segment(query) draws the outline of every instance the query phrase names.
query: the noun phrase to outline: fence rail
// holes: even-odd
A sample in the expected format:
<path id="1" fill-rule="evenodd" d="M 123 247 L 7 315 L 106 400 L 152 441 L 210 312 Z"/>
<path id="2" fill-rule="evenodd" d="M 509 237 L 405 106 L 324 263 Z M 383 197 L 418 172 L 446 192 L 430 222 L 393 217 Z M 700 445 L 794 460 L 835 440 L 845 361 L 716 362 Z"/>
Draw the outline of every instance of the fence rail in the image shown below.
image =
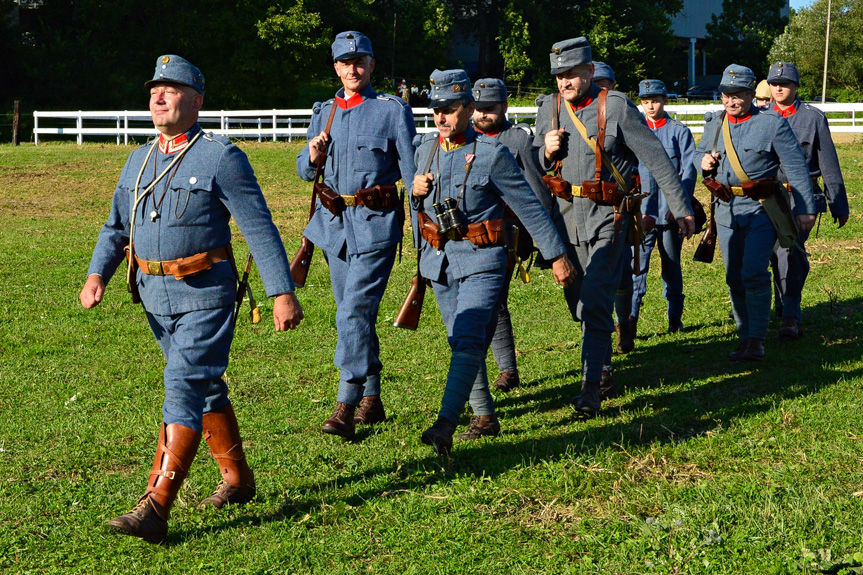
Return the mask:
<path id="1" fill-rule="evenodd" d="M 41 136 L 75 136 L 78 144 L 83 144 L 85 136 L 115 136 L 117 145 L 129 143 L 129 138 L 136 136 L 152 137 L 157 134 L 148 111 L 34 111 L 34 143 L 38 144 Z M 216 111 L 202 111 L 199 115 L 200 124 L 209 131 L 232 138 L 266 140 L 305 138 L 312 113 L 311 109 Z M 829 122 L 832 132 L 863 133 L 863 104 L 830 103 L 813 105 L 830 115 Z M 703 133 L 704 115 L 707 111 L 715 111 L 723 109 L 720 104 L 690 105 L 670 104 L 666 108 L 670 115 L 677 118 L 691 128 L 694 133 Z M 427 108 L 413 108 L 418 133 L 426 133 L 434 130 L 432 110 Z M 531 123 L 535 120 L 537 107 L 509 107 L 508 118 L 515 123 L 527 121 Z"/>

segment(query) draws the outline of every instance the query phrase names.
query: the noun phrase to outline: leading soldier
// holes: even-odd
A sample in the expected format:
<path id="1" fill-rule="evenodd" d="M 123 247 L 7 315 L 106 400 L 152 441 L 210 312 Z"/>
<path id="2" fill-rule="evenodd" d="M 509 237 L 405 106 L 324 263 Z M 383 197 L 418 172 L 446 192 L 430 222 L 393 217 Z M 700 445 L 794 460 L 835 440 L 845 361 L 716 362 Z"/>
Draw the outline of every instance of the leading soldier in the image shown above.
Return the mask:
<path id="1" fill-rule="evenodd" d="M 332 100 L 314 106 L 314 113 L 308 131 L 308 143 L 297 157 L 296 166 L 301 179 L 313 181 L 319 157 L 324 160 L 323 180 L 333 196 L 330 208 L 325 208 L 319 198 L 312 218 L 303 234 L 324 252 L 329 267 L 332 290 L 337 305 L 336 324 L 338 335 L 334 361 L 340 372 L 336 409 L 322 427 L 322 432 L 352 438 L 357 423 L 374 424 L 386 420 L 381 397 L 381 364 L 376 324 L 378 311 L 396 256 L 396 248 L 403 234 L 404 206 L 395 186 L 399 179 L 412 177 L 414 170 L 412 140 L 416 133 L 412 111 L 404 101 L 395 96 L 376 92 L 369 83 L 375 65 L 371 41 L 360 32 L 350 31 L 338 34 L 332 46 L 334 68 L 343 85 Z"/>
<path id="2" fill-rule="evenodd" d="M 554 221 L 568 245 L 568 254 L 578 270 L 577 279 L 564 292 L 573 319 L 582 323 L 582 394 L 572 399 L 578 410 L 589 416 L 600 410 L 600 384 L 603 367 L 611 346 L 612 310 L 616 289 L 620 282 L 620 259 L 627 248 L 627 233 L 638 206 L 622 196 L 628 192 L 632 169 L 636 159 L 650 170 L 668 199 L 669 206 L 685 238 L 691 236 L 694 226 L 691 208 L 672 164 L 636 107 L 620 92 L 603 90 L 592 82 L 594 71 L 590 46 L 586 38 L 581 37 L 554 43 L 550 54 L 551 72 L 555 77 L 559 93 L 539 99 L 535 145 L 539 147 L 542 167 L 547 170 L 556 170 L 565 185 L 556 185 L 554 191 L 560 216 Z M 601 156 L 597 159 L 596 140 L 599 131 L 598 114 L 600 103 L 604 103 L 606 122 Z"/>
<path id="3" fill-rule="evenodd" d="M 230 217 L 236 221 L 256 259 L 269 296 L 274 297 L 273 314 L 276 331 L 295 328 L 304 316 L 295 295 L 284 248 L 246 155 L 226 138 L 203 132 L 197 120 L 204 99 L 205 85 L 201 70 L 177 55 L 159 57 L 153 79 L 144 84 L 150 94 L 149 109 L 160 136 L 130 154 L 114 193 L 110 215 L 99 235 L 80 300 L 85 309 L 101 303 L 106 285 L 124 258 L 124 248 L 130 260 L 130 288 L 138 290 L 149 325 L 165 356 L 163 419 L 157 450 L 146 491 L 133 510 L 110 521 L 111 529 L 156 543 L 166 538 L 170 509 L 195 456 L 203 432 L 224 478 L 212 495 L 201 504 L 217 506 L 251 501 L 256 491 L 253 473 L 246 462 L 237 422 L 223 377 L 234 332 L 233 310 L 237 295 L 237 276 L 231 248 Z"/>

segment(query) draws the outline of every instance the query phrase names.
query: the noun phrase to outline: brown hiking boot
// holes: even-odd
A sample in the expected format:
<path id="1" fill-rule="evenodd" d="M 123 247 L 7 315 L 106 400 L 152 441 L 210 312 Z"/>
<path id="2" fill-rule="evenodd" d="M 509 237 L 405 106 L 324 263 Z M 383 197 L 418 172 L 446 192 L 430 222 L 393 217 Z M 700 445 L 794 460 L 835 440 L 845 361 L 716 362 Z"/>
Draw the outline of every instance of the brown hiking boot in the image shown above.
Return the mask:
<path id="1" fill-rule="evenodd" d="M 322 426 L 322 432 L 328 434 L 337 435 L 347 439 L 352 439 L 355 434 L 355 426 L 353 420 L 355 407 L 342 402 L 337 402 L 337 405 L 332 415 Z"/>
<path id="2" fill-rule="evenodd" d="M 372 396 L 364 396 L 360 404 L 353 417 L 353 425 L 362 424 L 372 425 L 386 421 L 385 411 L 379 395 Z"/>
<path id="3" fill-rule="evenodd" d="M 517 371 L 504 371 L 499 374 L 493 386 L 498 390 L 504 392 L 508 392 L 520 385 L 520 378 Z"/>
<path id="4" fill-rule="evenodd" d="M 619 395 L 619 391 L 614 376 L 612 369 L 603 369 L 601 373 L 600 390 L 600 396 L 601 400 L 605 400 L 617 397 Z"/>
<path id="5" fill-rule="evenodd" d="M 220 509 L 227 504 L 243 504 L 252 500 L 256 493 L 254 475 L 247 462 L 243 449 L 237 421 L 232 405 L 229 404 L 221 409 L 204 414 L 202 422 L 203 434 L 218 465 L 222 478 L 214 492 L 198 505 L 198 509 L 210 506 Z"/>
<path id="6" fill-rule="evenodd" d="M 619 354 L 624 354 L 634 350 L 634 336 L 631 319 L 627 319 L 626 321 L 615 325 L 615 328 L 618 338 L 616 349 Z"/>
<path id="7" fill-rule="evenodd" d="M 802 326 L 794 317 L 783 317 L 780 329 L 777 336 L 780 341 L 794 341 L 800 339 L 802 336 Z"/>
<path id="8" fill-rule="evenodd" d="M 763 346 L 762 340 L 755 338 L 749 338 L 745 349 L 742 354 L 741 359 L 745 361 L 763 361 L 765 357 L 765 352 Z"/>
<path id="9" fill-rule="evenodd" d="M 424 444 L 431 445 L 434 449 L 436 453 L 445 455 L 450 453 L 453 441 L 453 434 L 457 425 L 444 417 L 439 417 L 434 424 L 422 434 L 421 439 Z"/>
<path id="10" fill-rule="evenodd" d="M 201 434 L 189 428 L 176 424 L 167 425 L 163 423 L 146 493 L 141 497 L 133 510 L 110 521 L 108 526 L 114 531 L 137 537 L 149 542 L 158 542 L 164 540 L 167 535 L 167 521 L 170 514 L 170 510 L 197 452 Z"/>
<path id="11" fill-rule="evenodd" d="M 455 440 L 460 441 L 470 441 L 478 439 L 482 437 L 495 437 L 499 435 L 500 429 L 500 423 L 494 414 L 490 415 L 474 416 L 471 419 L 467 430 L 459 435 L 455 436 Z"/>

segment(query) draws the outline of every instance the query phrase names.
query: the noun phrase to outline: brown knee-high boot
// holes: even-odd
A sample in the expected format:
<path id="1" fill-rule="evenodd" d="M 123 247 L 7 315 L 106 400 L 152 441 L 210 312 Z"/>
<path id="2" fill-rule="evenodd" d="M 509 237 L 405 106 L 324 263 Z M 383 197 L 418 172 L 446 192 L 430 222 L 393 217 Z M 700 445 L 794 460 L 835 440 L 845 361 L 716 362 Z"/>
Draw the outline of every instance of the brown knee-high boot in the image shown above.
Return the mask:
<path id="1" fill-rule="evenodd" d="M 252 500 L 256 493 L 256 489 L 253 472 L 248 465 L 243 449 L 237 421 L 232 405 L 230 404 L 220 409 L 203 415 L 203 434 L 219 467 L 222 478 L 213 494 L 200 503 L 199 509 L 211 505 L 219 509 L 227 504 L 243 504 Z"/>
<path id="2" fill-rule="evenodd" d="M 150 476 L 146 493 L 140 498 L 136 507 L 126 514 L 116 517 L 109 522 L 109 527 L 116 531 L 141 538 L 149 542 L 161 542 L 167 535 L 167 522 L 171 507 L 194 459 L 199 445 L 201 433 L 177 424 L 166 425 L 162 423 L 158 446 Z"/>

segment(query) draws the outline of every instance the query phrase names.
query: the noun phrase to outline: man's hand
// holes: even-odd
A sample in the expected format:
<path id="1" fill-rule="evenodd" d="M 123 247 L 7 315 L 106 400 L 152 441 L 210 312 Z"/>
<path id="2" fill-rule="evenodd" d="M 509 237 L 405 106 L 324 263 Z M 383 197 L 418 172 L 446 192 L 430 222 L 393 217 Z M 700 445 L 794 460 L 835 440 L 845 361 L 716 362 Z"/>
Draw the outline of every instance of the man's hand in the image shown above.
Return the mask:
<path id="1" fill-rule="evenodd" d="M 842 228 L 847 222 L 849 218 L 849 215 L 845 214 L 847 215 L 838 216 L 834 216 L 833 221 L 837 224 L 838 228 Z"/>
<path id="2" fill-rule="evenodd" d="M 656 223 L 656 218 L 652 216 L 646 215 L 642 215 L 642 227 L 645 234 L 649 234 L 654 228 Z"/>
<path id="3" fill-rule="evenodd" d="M 426 174 L 417 174 L 413 180 L 412 195 L 416 197 L 424 197 L 428 195 L 432 188 L 432 184 L 434 176 L 431 172 Z"/>
<path id="4" fill-rule="evenodd" d="M 677 223 L 679 228 L 679 232 L 681 236 L 685 239 L 689 239 L 693 235 L 695 228 L 694 220 L 694 216 L 690 215 L 682 218 L 677 218 Z"/>
<path id="5" fill-rule="evenodd" d="M 79 296 L 82 306 L 86 309 L 90 309 L 101 303 L 104 294 L 105 284 L 101 275 L 91 273 L 88 277 L 81 291 Z"/>
<path id="6" fill-rule="evenodd" d="M 548 162 L 551 162 L 554 158 L 555 154 L 562 148 L 565 142 L 567 135 L 564 129 L 560 127 L 560 129 L 551 131 L 546 134 L 544 139 L 545 147 L 545 157 Z"/>
<path id="7" fill-rule="evenodd" d="M 273 318 L 276 331 L 284 331 L 288 329 L 294 330 L 304 318 L 303 310 L 294 292 L 277 295 L 274 300 L 273 311 Z"/>
<path id="8" fill-rule="evenodd" d="M 316 166 L 319 157 L 326 152 L 326 149 L 330 139 L 329 135 L 323 130 L 319 135 L 309 141 L 309 160 L 311 165 Z"/>
<path id="9" fill-rule="evenodd" d="M 718 163 L 720 158 L 720 154 L 718 152 L 713 154 L 705 154 L 702 158 L 701 164 L 701 168 L 703 172 L 709 172 L 713 171 L 718 168 Z"/>
<path id="10" fill-rule="evenodd" d="M 576 277 L 577 271 L 565 253 L 552 261 L 552 270 L 555 280 L 555 282 L 565 288 L 569 287 L 572 284 Z"/>
<path id="11" fill-rule="evenodd" d="M 796 217 L 799 230 L 804 233 L 811 231 L 815 223 L 816 219 L 816 214 L 801 214 Z"/>

